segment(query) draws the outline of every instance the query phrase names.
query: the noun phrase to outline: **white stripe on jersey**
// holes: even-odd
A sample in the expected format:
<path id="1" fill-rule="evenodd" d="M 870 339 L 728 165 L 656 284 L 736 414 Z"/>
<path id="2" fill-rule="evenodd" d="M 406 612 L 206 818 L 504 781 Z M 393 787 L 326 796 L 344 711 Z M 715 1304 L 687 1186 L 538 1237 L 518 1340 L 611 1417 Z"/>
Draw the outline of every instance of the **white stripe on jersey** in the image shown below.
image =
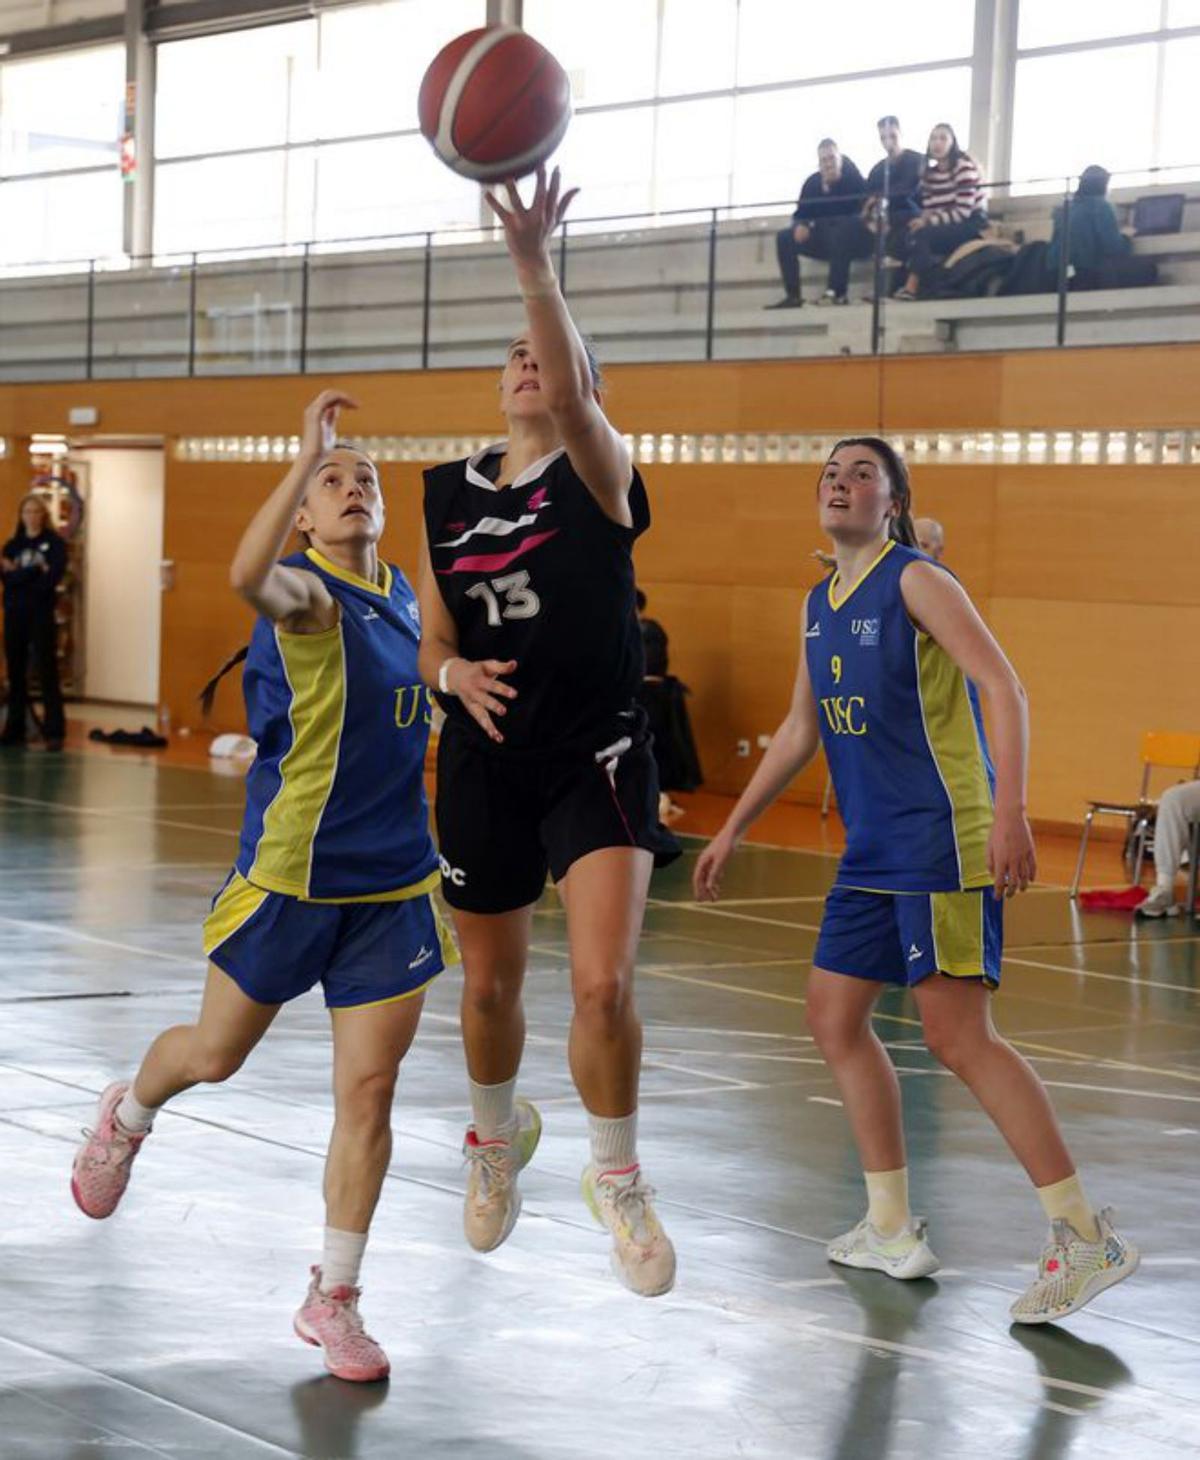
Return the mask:
<path id="1" fill-rule="evenodd" d="M 483 518 L 474 526 L 455 539 L 436 544 L 436 548 L 452 548 L 462 545 L 476 535 L 507 536 L 523 528 L 536 523 L 537 517 L 535 513 L 523 515 L 516 521 L 490 517 Z"/>

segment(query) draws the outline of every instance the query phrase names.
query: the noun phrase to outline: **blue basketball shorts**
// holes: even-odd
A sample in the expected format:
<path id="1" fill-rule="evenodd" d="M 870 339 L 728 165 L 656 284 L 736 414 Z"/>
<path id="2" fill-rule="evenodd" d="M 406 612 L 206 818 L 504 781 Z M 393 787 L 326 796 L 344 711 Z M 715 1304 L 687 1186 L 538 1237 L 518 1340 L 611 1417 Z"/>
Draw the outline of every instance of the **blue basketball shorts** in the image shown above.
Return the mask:
<path id="1" fill-rule="evenodd" d="M 834 886 L 828 895 L 813 961 L 815 966 L 833 972 L 908 987 L 937 972 L 954 977 L 979 978 L 994 989 L 1000 982 L 1003 941 L 1003 902 L 995 897 L 992 888 L 915 894 L 877 892 Z"/>
<path id="2" fill-rule="evenodd" d="M 261 889 L 234 871 L 216 896 L 204 925 L 204 950 L 210 961 L 233 979 L 247 996 L 262 1004 L 283 1004 L 321 983 L 328 1008 L 360 1007 L 407 997 L 422 991 L 443 968 L 460 960 L 454 941 L 428 891 L 401 900 L 321 904 Z"/>

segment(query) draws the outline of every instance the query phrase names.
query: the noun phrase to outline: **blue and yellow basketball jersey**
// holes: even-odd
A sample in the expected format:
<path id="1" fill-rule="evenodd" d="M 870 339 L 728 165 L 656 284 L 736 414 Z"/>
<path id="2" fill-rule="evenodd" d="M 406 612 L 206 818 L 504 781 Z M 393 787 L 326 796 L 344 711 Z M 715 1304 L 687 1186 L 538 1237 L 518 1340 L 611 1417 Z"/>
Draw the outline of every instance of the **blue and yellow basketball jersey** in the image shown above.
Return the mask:
<path id="1" fill-rule="evenodd" d="M 245 880 L 263 889 L 314 901 L 377 901 L 417 896 L 437 885 L 437 858 L 429 830 L 423 771 L 431 717 L 431 697 L 418 675 L 419 611 L 413 590 L 399 571 L 381 563 L 379 585 L 355 576 L 310 549 L 282 560 L 287 566 L 317 573 L 340 608 L 338 624 L 321 633 L 293 634 L 260 616 L 253 631 L 243 679 L 250 731 L 259 749 L 247 779 L 247 802 L 236 868 Z"/>
<path id="2" fill-rule="evenodd" d="M 900 576 L 909 563 L 931 559 L 891 541 L 859 581 L 846 592 L 835 573 L 810 593 L 805 636 L 806 661 L 818 710 L 820 731 L 848 841 L 835 884 L 880 892 L 929 892 L 972 889 L 991 884 L 985 853 L 993 821 L 994 774 L 985 737 L 976 690 L 941 647 L 911 621 L 901 595 Z"/>

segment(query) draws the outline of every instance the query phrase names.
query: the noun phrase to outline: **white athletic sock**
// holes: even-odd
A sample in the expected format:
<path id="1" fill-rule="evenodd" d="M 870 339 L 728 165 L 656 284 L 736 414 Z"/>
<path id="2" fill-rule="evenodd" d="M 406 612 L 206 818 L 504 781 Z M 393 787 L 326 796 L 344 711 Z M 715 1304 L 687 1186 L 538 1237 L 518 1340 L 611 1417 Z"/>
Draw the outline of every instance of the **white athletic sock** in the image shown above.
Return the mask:
<path id="1" fill-rule="evenodd" d="M 636 1152 L 637 1136 L 637 1113 L 636 1108 L 630 1115 L 615 1118 L 603 1117 L 588 1113 L 589 1131 L 593 1164 L 598 1175 L 613 1172 L 626 1172 L 639 1165 Z"/>
<path id="2" fill-rule="evenodd" d="M 369 1234 L 345 1231 L 326 1226 L 324 1230 L 323 1254 L 321 1265 L 321 1291 L 328 1293 L 338 1286 L 357 1287 L 363 1258 Z"/>
<path id="3" fill-rule="evenodd" d="M 159 1107 L 147 1107 L 138 1102 L 133 1093 L 132 1083 L 117 1107 L 115 1114 L 117 1122 L 127 1134 L 139 1135 L 149 1132 Z"/>
<path id="4" fill-rule="evenodd" d="M 517 1124 L 517 1115 L 515 1105 L 517 1076 L 498 1084 L 484 1085 L 469 1081 L 474 1125 L 479 1141 L 510 1140 L 515 1133 Z"/>

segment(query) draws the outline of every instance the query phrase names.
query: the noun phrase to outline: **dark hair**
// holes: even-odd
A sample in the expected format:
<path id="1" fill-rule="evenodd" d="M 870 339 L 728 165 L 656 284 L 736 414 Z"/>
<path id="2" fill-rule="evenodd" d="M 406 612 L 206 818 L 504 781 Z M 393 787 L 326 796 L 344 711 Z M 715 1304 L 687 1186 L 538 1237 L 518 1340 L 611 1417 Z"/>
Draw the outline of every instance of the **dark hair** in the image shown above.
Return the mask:
<path id="1" fill-rule="evenodd" d="M 888 478 L 892 502 L 899 506 L 899 513 L 889 521 L 889 537 L 907 547 L 917 548 L 917 539 L 912 518 L 912 491 L 906 463 L 892 445 L 883 439 L 870 436 L 859 436 L 840 439 L 832 448 L 826 460 L 826 466 L 839 449 L 849 446 L 862 446 L 869 449 L 883 460 Z"/>
<path id="2" fill-rule="evenodd" d="M 930 130 L 930 138 L 934 130 L 944 129 L 949 132 L 951 139 L 951 145 L 946 160 L 951 167 L 955 166 L 964 153 L 958 141 L 955 130 L 948 122 L 937 122 Z M 926 166 L 933 165 L 933 158 L 927 142 L 926 153 Z"/>
<path id="3" fill-rule="evenodd" d="M 639 588 L 635 590 L 635 599 L 637 608 L 639 612 L 643 611 L 647 605 L 647 598 L 645 593 Z"/>
<path id="4" fill-rule="evenodd" d="M 831 148 L 840 151 L 838 144 L 835 140 L 829 137 L 825 137 L 820 140 L 817 145 L 818 154 L 823 149 Z"/>
<path id="5" fill-rule="evenodd" d="M 50 505 L 40 493 L 30 492 L 23 496 L 19 505 L 17 522 L 14 536 L 18 543 L 23 543 L 32 540 L 26 530 L 23 519 L 24 508 L 29 501 L 35 501 L 42 507 L 44 515 L 44 524 L 38 536 L 47 533 L 58 535 L 54 525 Z"/>
<path id="6" fill-rule="evenodd" d="M 580 338 L 586 355 L 593 389 L 598 392 L 604 390 L 604 376 L 594 346 L 588 337 L 581 334 Z"/>
<path id="7" fill-rule="evenodd" d="M 900 130 L 900 123 L 898 117 L 890 114 L 879 118 L 876 124 L 877 129 L 881 129 L 885 126 L 892 126 Z"/>
<path id="8" fill-rule="evenodd" d="M 1078 197 L 1105 197 L 1111 176 L 1108 170 L 1099 165 L 1093 164 L 1084 168 L 1079 177 L 1076 193 Z"/>
<path id="9" fill-rule="evenodd" d="M 221 666 L 203 687 L 198 697 L 203 716 L 207 718 L 211 710 L 219 683 L 227 674 L 247 657 L 250 646 L 246 643 L 233 653 Z"/>

